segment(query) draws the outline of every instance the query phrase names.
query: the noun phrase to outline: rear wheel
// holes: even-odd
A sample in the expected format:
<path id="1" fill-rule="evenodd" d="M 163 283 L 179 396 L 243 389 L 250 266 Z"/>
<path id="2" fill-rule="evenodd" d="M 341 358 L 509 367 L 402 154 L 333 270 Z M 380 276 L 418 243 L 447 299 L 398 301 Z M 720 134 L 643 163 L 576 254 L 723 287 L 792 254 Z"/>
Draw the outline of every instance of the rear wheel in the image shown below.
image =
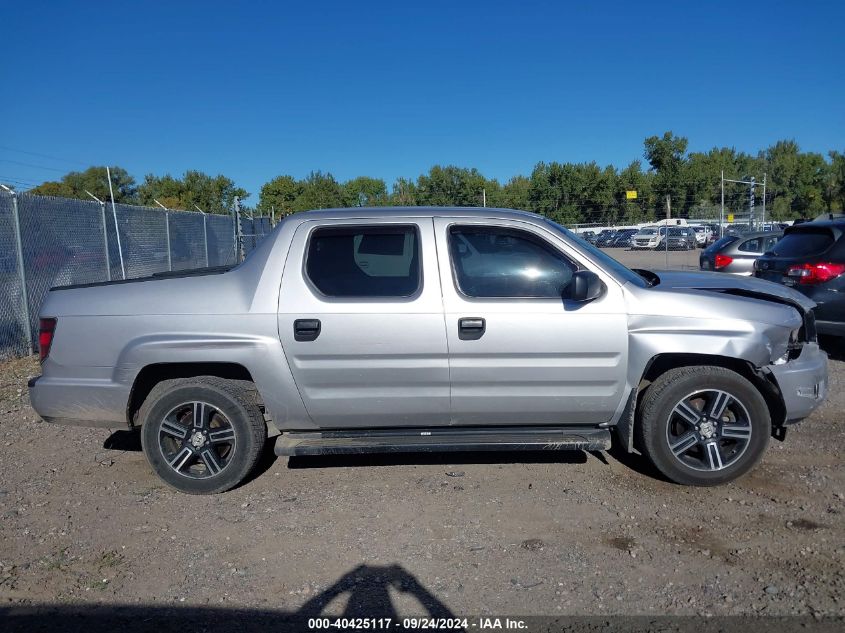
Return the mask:
<path id="1" fill-rule="evenodd" d="M 266 441 L 266 427 L 258 402 L 258 395 L 252 383 L 209 376 L 163 381 L 154 387 L 139 410 L 139 419 L 142 423 L 141 438 L 145 455 L 158 476 L 174 488 L 190 494 L 209 494 L 223 492 L 239 484 L 252 472 Z"/>
<path id="2" fill-rule="evenodd" d="M 700 486 L 712 486 L 732 481 L 749 471 L 760 459 L 767 446 L 771 430 L 770 414 L 765 401 L 755 386 L 736 372 L 720 367 L 697 366 L 669 370 L 650 385 L 643 398 L 640 419 L 637 427 L 639 444 L 644 453 L 665 476 L 676 483 Z"/>

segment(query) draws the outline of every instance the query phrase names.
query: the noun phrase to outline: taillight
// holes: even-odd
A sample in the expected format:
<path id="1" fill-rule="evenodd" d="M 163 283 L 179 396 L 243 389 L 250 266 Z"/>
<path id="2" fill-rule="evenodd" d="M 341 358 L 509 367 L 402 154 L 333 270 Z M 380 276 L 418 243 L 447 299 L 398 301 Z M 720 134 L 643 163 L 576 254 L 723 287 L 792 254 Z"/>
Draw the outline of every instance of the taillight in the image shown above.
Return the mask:
<path id="1" fill-rule="evenodd" d="M 721 254 L 715 254 L 715 261 L 714 265 L 715 269 L 723 268 L 727 266 L 733 262 L 733 258 L 729 256 Z"/>
<path id="2" fill-rule="evenodd" d="M 810 264 L 805 264 L 793 266 L 788 269 L 786 275 L 797 279 L 799 284 L 810 285 L 824 283 L 839 276 L 845 272 L 845 264 L 833 263 L 824 263 Z"/>
<path id="3" fill-rule="evenodd" d="M 48 357 L 54 336 L 57 320 L 54 318 L 41 318 L 39 324 L 39 357 L 42 362 Z"/>

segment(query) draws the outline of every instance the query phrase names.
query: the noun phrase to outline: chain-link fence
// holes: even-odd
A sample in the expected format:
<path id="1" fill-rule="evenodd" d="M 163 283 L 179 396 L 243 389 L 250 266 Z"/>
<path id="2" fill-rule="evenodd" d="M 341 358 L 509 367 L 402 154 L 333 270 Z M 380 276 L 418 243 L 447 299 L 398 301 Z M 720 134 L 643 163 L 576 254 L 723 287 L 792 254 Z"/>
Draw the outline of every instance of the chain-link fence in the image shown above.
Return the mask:
<path id="1" fill-rule="evenodd" d="M 175 211 L 118 204 L 114 206 L 80 200 L 0 192 L 0 357 L 28 354 L 33 350 L 37 339 L 37 318 L 41 304 L 50 287 L 148 276 L 155 273 L 234 264 L 238 259 L 234 217 L 182 211 Z M 245 254 L 249 253 L 271 230 L 270 219 L 265 217 L 248 218 L 241 216 L 241 231 Z"/>

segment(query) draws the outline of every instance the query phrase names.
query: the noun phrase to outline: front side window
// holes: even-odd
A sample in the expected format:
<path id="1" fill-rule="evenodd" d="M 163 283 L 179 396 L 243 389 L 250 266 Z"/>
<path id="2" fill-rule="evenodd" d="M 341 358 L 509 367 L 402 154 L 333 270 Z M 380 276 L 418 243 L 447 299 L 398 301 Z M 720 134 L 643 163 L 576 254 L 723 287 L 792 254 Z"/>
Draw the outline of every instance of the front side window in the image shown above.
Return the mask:
<path id="1" fill-rule="evenodd" d="M 420 264 L 418 232 L 414 226 L 381 226 L 351 226 L 318 228 L 310 236 L 306 261 L 306 274 L 315 287 L 323 294 L 329 297 L 361 298 L 376 297 L 408 297 L 416 293 L 420 286 Z"/>
<path id="2" fill-rule="evenodd" d="M 578 267 L 560 252 L 542 239 L 528 232 L 502 227 L 456 226 L 450 229 L 449 245 L 456 283 L 460 291 L 466 296 L 481 298 L 555 298 L 560 299 Z"/>

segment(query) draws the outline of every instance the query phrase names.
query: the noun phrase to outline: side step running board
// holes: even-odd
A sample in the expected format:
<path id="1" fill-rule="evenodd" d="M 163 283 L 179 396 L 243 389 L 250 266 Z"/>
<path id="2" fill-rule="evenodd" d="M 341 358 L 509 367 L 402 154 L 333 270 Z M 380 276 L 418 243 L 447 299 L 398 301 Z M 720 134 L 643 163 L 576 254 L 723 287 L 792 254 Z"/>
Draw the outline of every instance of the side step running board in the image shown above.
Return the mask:
<path id="1" fill-rule="evenodd" d="M 285 432 L 276 439 L 275 453 L 280 456 L 298 456 L 366 453 L 419 452 L 549 450 L 569 450 L 598 451 L 609 450 L 611 443 L 611 435 L 608 429 L 576 427 L 537 427 L 461 428 L 450 427 L 423 429 L 386 429 Z"/>

